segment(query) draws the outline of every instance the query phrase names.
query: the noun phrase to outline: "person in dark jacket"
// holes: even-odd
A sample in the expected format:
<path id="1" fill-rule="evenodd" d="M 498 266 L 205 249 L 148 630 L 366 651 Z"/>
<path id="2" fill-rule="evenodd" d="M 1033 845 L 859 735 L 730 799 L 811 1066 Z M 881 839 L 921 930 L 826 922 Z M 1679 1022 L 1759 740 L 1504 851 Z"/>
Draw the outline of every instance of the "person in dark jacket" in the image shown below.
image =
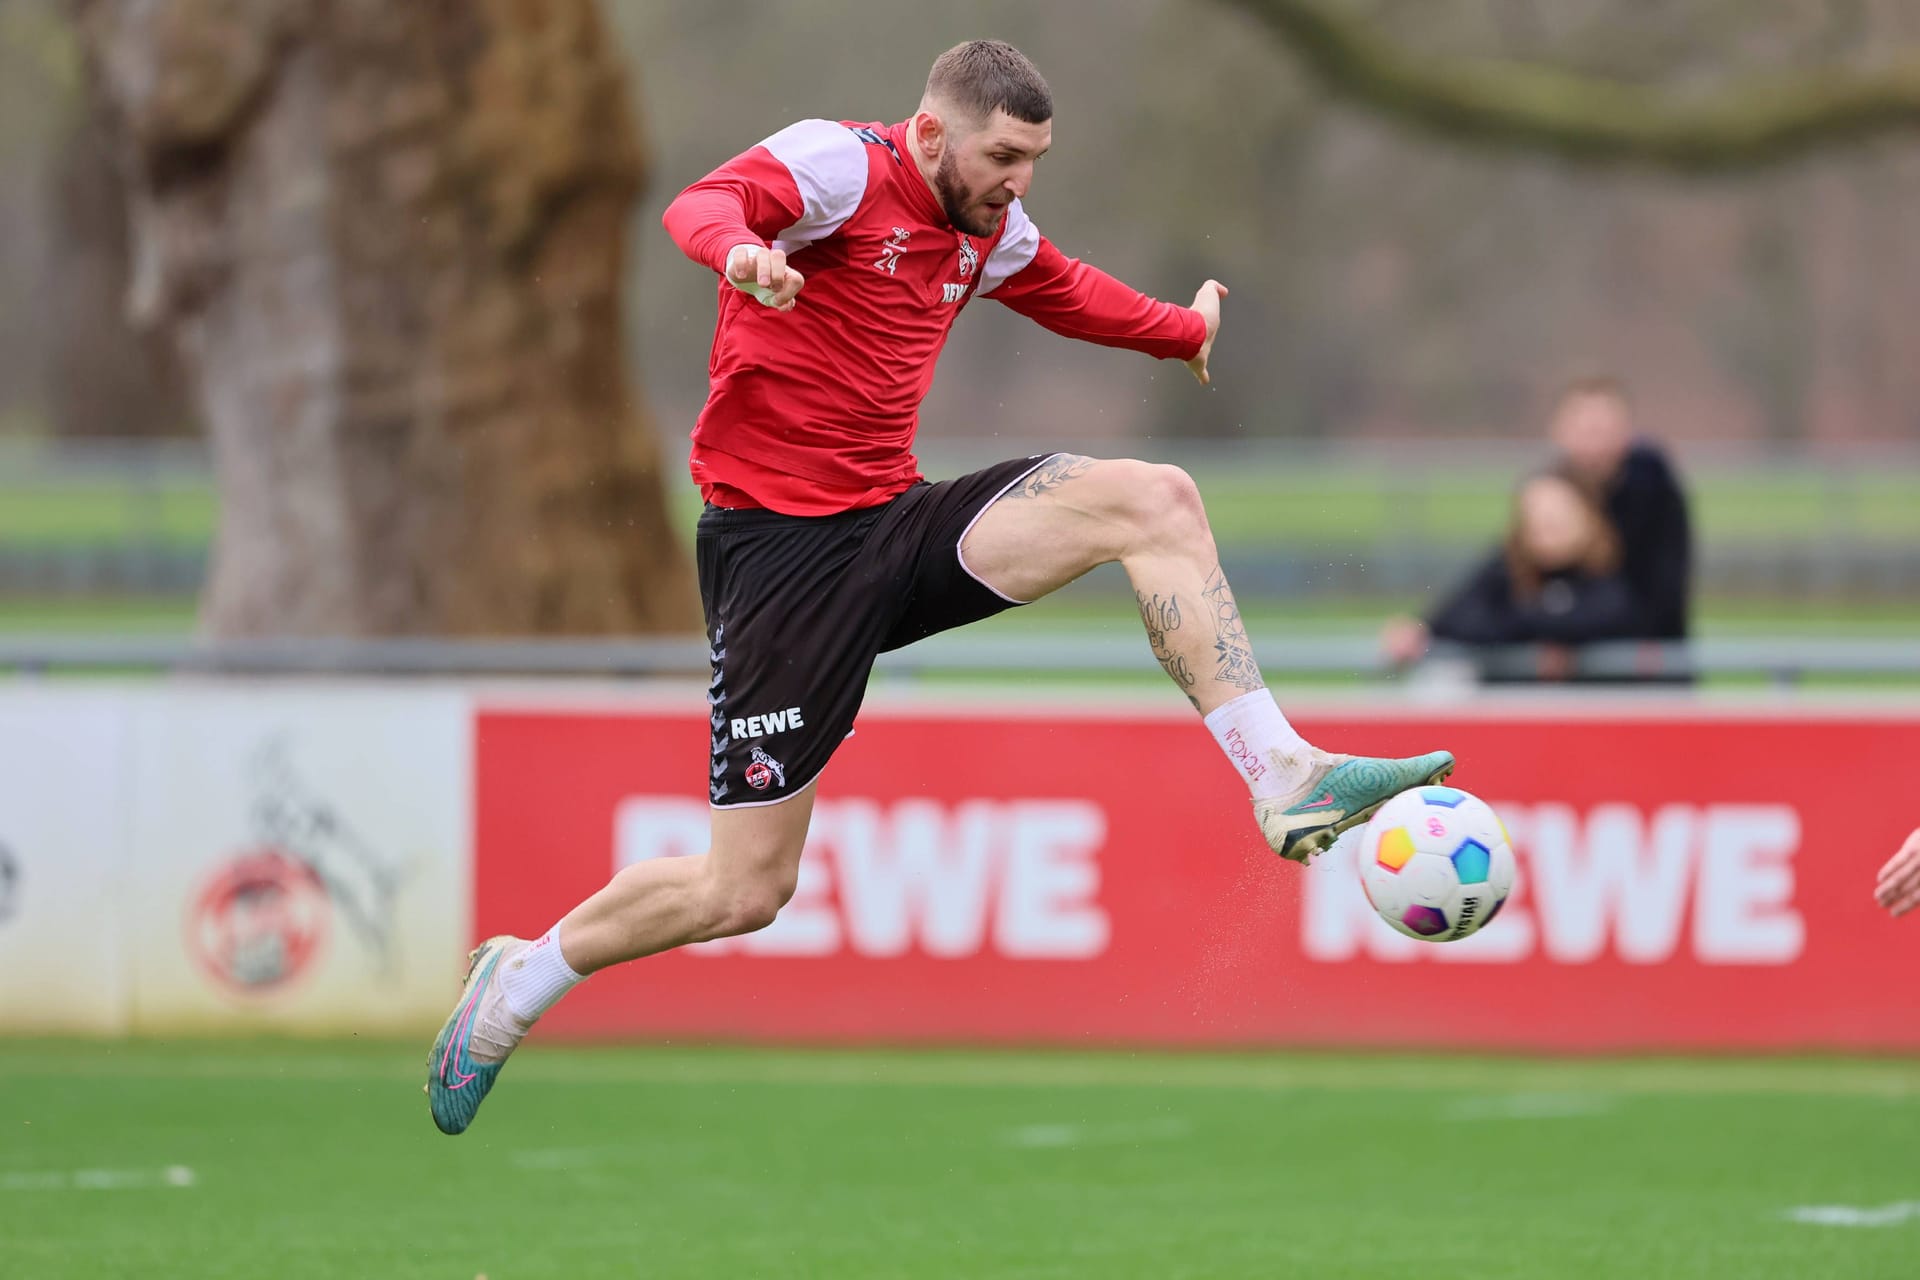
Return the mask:
<path id="1" fill-rule="evenodd" d="M 1557 398 L 1548 429 L 1560 455 L 1553 471 L 1589 495 L 1611 529 L 1617 552 L 1617 567 L 1609 574 L 1546 574 L 1555 584 L 1542 595 L 1545 607 L 1517 607 L 1512 591 L 1513 542 L 1480 565 L 1472 577 L 1426 620 L 1404 617 L 1391 620 L 1382 632 L 1382 651 L 1397 664 L 1422 658 L 1434 636 L 1466 643 L 1526 643 L 1571 644 L 1600 639 L 1678 640 L 1688 635 L 1691 556 L 1690 520 L 1685 496 L 1662 448 L 1634 433 L 1630 403 L 1622 385 L 1613 378 L 1589 378 L 1570 383 Z"/>
<path id="2" fill-rule="evenodd" d="M 1534 643 L 1564 645 L 1641 636 L 1648 630 L 1648 620 L 1621 571 L 1621 544 L 1595 493 L 1579 473 L 1565 466 L 1529 477 L 1517 490 L 1511 527 L 1505 542 L 1423 621 L 1407 619 L 1390 623 L 1383 641 L 1389 655 L 1402 662 L 1422 655 L 1431 639 L 1469 645 Z"/>
<path id="3" fill-rule="evenodd" d="M 1550 434 L 1565 463 L 1598 491 L 1621 543 L 1621 571 L 1645 622 L 1634 638 L 1683 639 L 1688 635 L 1691 556 L 1691 531 L 1686 499 L 1669 459 L 1657 444 L 1634 433 L 1630 401 L 1621 382 L 1605 377 L 1579 380 L 1563 389 L 1551 419 Z"/>

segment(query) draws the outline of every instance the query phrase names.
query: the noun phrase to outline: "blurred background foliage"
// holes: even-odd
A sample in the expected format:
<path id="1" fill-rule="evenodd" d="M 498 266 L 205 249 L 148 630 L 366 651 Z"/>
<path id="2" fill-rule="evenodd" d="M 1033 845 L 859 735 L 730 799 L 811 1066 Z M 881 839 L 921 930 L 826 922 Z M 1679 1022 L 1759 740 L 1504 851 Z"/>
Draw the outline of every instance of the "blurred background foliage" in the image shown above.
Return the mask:
<path id="1" fill-rule="evenodd" d="M 925 418 L 928 437 L 1107 438 L 1148 435 L 1332 439 L 1532 436 L 1548 390 L 1567 375 L 1605 367 L 1632 380 L 1651 428 L 1676 439 L 1825 445 L 1913 443 L 1920 426 L 1919 246 L 1906 214 L 1920 194 L 1920 139 L 1882 138 L 1757 172 L 1691 177 L 1460 145 L 1384 121 L 1329 96 L 1254 17 L 1230 4 L 1153 0 L 1039 6 L 988 0 L 961 14 L 851 0 L 773 6 L 717 0 L 605 0 L 603 7 L 626 49 L 653 164 L 651 186 L 633 230 L 631 351 L 673 436 L 688 424 L 702 397 L 713 282 L 679 258 L 658 228 L 657 213 L 685 182 L 793 119 L 813 115 L 894 121 L 912 111 L 930 58 L 949 43 L 989 32 L 1032 54 L 1057 92 L 1056 142 L 1028 203 L 1042 229 L 1067 248 L 1162 296 L 1184 300 L 1208 273 L 1235 288 L 1215 393 L 1197 398 L 1161 368 L 1142 373 L 1126 355 L 1059 344 L 1004 314 L 960 326 Z M 83 110 L 75 45 L 58 0 L 8 0 L 0 9 L 0 420 L 14 433 L 131 434 L 191 429 L 140 382 L 63 353 L 63 322 L 97 339 L 103 318 L 62 297 L 115 272 L 115 193 L 80 150 L 99 145 Z M 1524 59 L 1647 85 L 1650 92 L 1700 96 L 1759 72 L 1813 66 L 1874 69 L 1920 48 L 1920 7 L 1872 0 L 1812 6 L 1780 0 L 1641 6 L 1610 0 L 1429 0 L 1344 5 L 1405 47 L 1435 58 Z M 72 382 L 121 388 L 113 407 L 82 407 Z"/>
<path id="2" fill-rule="evenodd" d="M 1055 141 L 1027 205 L 1054 241 L 1155 295 L 1184 301 L 1209 274 L 1233 287 L 1212 390 L 1199 393 L 1179 368 L 1059 340 L 986 304 L 958 326 L 922 421 L 928 469 L 1049 447 L 1117 448 L 1192 460 L 1215 499 L 1224 541 L 1307 552 L 1337 595 L 1369 592 L 1341 563 L 1420 539 L 1458 559 L 1502 522 L 1511 479 L 1534 457 L 1551 391 L 1568 377 L 1604 369 L 1630 382 L 1645 429 L 1676 443 L 1699 491 L 1709 594 L 1792 596 L 1820 575 L 1714 576 L 1714 548 L 1759 548 L 1775 562 L 1809 540 L 1862 553 L 1829 593 L 1887 600 L 1909 593 L 1920 473 L 1920 242 L 1908 225 L 1920 194 L 1920 138 L 1895 132 L 1750 171 L 1690 175 L 1637 165 L 1589 166 L 1529 150 L 1471 145 L 1382 118 L 1333 94 L 1241 3 L 1147 0 L 1038 5 L 987 0 L 959 12 L 850 0 L 772 6 L 735 0 L 601 0 L 628 66 L 651 176 L 631 232 L 626 343 L 670 458 L 677 457 L 703 396 L 715 283 L 674 251 L 657 216 L 680 187 L 789 121 L 811 115 L 891 122 L 912 111 L 931 57 L 956 41 L 990 33 L 1030 53 L 1056 90 Z M 119 323 L 125 275 L 122 192 L 83 93 L 77 46 L 60 0 L 0 3 L 0 444 L 0 547 L 133 527 L 153 556 L 178 547 L 189 579 L 215 510 L 192 446 L 129 490 L 123 468 L 99 481 L 31 474 L 21 442 L 80 437 L 192 436 L 196 426 L 163 354 Z M 1697 0 L 1658 7 L 1603 0 L 1358 0 L 1326 6 L 1422 58 L 1511 60 L 1623 81 L 1682 104 L 1774 72 L 1875 72 L 1909 62 L 1920 47 L 1920 6 L 1873 0 L 1811 6 L 1786 0 Z M 1413 564 L 1383 590 L 1402 599 L 1429 569 Z"/>

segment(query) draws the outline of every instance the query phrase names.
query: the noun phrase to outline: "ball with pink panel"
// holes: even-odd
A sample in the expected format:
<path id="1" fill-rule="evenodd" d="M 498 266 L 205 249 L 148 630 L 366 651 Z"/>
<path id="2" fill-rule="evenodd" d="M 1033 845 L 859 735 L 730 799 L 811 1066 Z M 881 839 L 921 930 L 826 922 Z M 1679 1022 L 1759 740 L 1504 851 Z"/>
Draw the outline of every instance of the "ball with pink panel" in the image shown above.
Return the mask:
<path id="1" fill-rule="evenodd" d="M 1477 797 L 1456 788 L 1434 785 L 1411 789 L 1392 798 L 1377 811 L 1364 830 L 1357 853 L 1359 878 L 1370 905 L 1390 926 L 1408 936 L 1436 943 L 1469 937 L 1491 922 L 1513 889 L 1516 862 L 1506 829 L 1491 807 Z"/>

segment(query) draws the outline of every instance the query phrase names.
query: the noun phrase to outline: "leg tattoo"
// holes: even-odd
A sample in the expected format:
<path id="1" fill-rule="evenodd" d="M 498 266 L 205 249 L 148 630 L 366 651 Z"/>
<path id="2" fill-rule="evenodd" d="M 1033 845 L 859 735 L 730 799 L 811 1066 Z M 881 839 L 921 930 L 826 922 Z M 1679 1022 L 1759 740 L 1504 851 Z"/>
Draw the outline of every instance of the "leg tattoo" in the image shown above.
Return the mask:
<path id="1" fill-rule="evenodd" d="M 1214 679 L 1248 692 L 1264 688 L 1264 681 L 1255 662 L 1237 604 L 1221 568 L 1216 565 L 1208 579 L 1203 594 L 1213 609 L 1215 630 L 1215 648 L 1218 668 Z"/>
<path id="2" fill-rule="evenodd" d="M 1014 488 L 1003 496 L 1007 499 L 1034 498 L 1058 488 L 1066 482 L 1086 472 L 1093 464 L 1093 459 L 1078 455 L 1060 454 L 1049 459 L 1029 474 Z"/>
<path id="3" fill-rule="evenodd" d="M 1181 628 L 1182 618 L 1177 598 L 1171 595 L 1165 598 L 1136 591 L 1136 597 L 1152 651 L 1167 673 L 1183 691 L 1197 711 L 1199 704 L 1190 691 L 1196 681 L 1186 658 L 1172 650 L 1167 641 L 1168 634 Z"/>

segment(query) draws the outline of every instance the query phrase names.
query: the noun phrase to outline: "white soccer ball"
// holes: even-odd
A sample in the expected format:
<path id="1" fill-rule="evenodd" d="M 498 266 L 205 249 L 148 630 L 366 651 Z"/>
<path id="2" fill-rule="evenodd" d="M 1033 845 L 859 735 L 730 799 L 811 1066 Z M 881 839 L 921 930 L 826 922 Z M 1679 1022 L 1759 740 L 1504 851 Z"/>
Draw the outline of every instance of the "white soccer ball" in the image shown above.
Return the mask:
<path id="1" fill-rule="evenodd" d="M 1504 825 L 1486 802 L 1457 788 L 1431 785 L 1407 790 L 1383 804 L 1364 829 L 1357 856 L 1361 885 L 1372 907 L 1389 925 L 1410 937 L 1437 942 L 1457 940 L 1477 932 L 1492 920 L 1513 889 L 1516 861 Z"/>

